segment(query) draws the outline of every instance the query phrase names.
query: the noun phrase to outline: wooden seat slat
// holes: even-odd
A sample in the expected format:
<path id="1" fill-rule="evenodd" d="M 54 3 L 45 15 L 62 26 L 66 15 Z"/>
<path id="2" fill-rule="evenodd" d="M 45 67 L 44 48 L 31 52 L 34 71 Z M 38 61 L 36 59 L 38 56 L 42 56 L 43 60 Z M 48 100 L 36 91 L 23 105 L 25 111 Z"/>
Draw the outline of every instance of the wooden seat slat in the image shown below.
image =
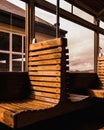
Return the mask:
<path id="1" fill-rule="evenodd" d="M 60 94 L 61 91 L 60 88 L 54 88 L 44 87 L 40 86 L 42 87 L 38 86 L 32 86 L 32 90 L 36 90 L 37 92 L 37 90 L 43 92 L 41 91 L 46 92 L 55 93 Z"/>
<path id="2" fill-rule="evenodd" d="M 32 86 L 43 86 L 50 87 L 55 88 L 53 87 L 60 88 L 60 82 L 54 82 L 50 81 L 52 82 L 46 81 L 47 82 L 40 81 L 42 82 L 36 81 L 30 81 L 30 84 L 32 84 Z"/>
<path id="3" fill-rule="evenodd" d="M 58 38 L 56 42 L 56 39 L 44 41 L 45 42 L 40 42 L 36 44 L 31 44 L 30 47 L 31 52 L 32 51 L 45 49 L 55 47 L 63 45 L 62 44 L 62 42 L 60 42 L 60 37 L 59 40 Z"/>
<path id="4" fill-rule="evenodd" d="M 61 97 L 57 98 L 55 97 L 56 95 L 54 93 L 54 97 L 51 97 L 47 96 L 48 94 L 44 96 L 42 95 L 43 96 L 39 95 L 35 95 L 35 97 L 33 94 L 32 99 L 33 97 L 36 101 L 37 100 L 49 103 L 55 104 L 59 102 L 60 98 Z"/>
<path id="5" fill-rule="evenodd" d="M 46 77 L 40 76 L 31 76 L 29 77 L 30 81 L 50 81 L 57 82 L 61 82 L 59 77 L 57 76 L 56 78 L 55 76 L 53 77 L 46 76 L 48 77 L 44 76 Z"/>
<path id="6" fill-rule="evenodd" d="M 29 54 L 30 58 L 31 56 L 42 55 L 56 53 L 54 54 L 61 52 L 62 50 L 62 48 L 60 47 L 58 47 L 56 48 L 51 49 L 47 50 L 40 50 L 33 52 L 35 51 L 30 52 Z"/>
<path id="7" fill-rule="evenodd" d="M 56 59 L 54 60 L 50 60 L 46 61 L 48 60 L 40 61 L 35 61 L 29 62 L 29 66 L 33 66 L 42 65 L 48 65 L 52 64 L 50 65 L 59 64 L 61 63 L 61 60 L 60 59 Z"/>
<path id="8" fill-rule="evenodd" d="M 54 104 L 55 104 L 59 103 L 59 99 L 46 97 L 42 96 L 40 96 L 36 95 L 35 98 L 37 100 L 47 102 Z"/>
<path id="9" fill-rule="evenodd" d="M 30 100 L 33 100 L 37 103 L 45 106 L 46 108 L 46 106 L 50 107 L 50 108 L 54 106 L 54 104 L 53 103 L 45 102 L 41 100 L 40 102 L 40 100 L 36 100 L 35 97 L 30 97 Z M 35 96 L 34 94 L 33 96 Z"/>
<path id="10" fill-rule="evenodd" d="M 44 71 L 44 70 L 48 71 L 51 70 L 49 71 L 54 71 L 61 70 L 61 66 L 59 65 L 48 65 L 46 66 L 35 66 L 37 67 L 33 66 L 29 67 L 29 70 L 32 71 L 36 70 L 39 71 L 39 70 Z"/>
<path id="11" fill-rule="evenodd" d="M 104 70 L 100 69 L 99 68 L 98 74 L 104 75 Z"/>
<path id="12" fill-rule="evenodd" d="M 41 96 L 41 95 L 45 97 L 53 98 L 58 99 L 60 98 L 60 95 L 56 93 L 50 93 L 38 91 L 34 91 L 32 95 L 33 98 L 35 98 L 35 95 Z"/>
<path id="13" fill-rule="evenodd" d="M 98 67 L 102 67 L 100 66 L 104 67 L 104 61 L 100 61 L 99 63 L 98 61 Z"/>
<path id="14" fill-rule="evenodd" d="M 61 76 L 61 72 L 56 70 L 55 72 L 55 70 L 51 71 L 47 70 L 49 71 L 42 70 L 44 71 L 33 71 L 35 70 L 29 72 L 29 76 L 33 75 L 32 76 L 34 75 L 37 76 L 41 75 L 39 76 L 54 76 L 52 77 L 57 76 Z"/>
<path id="15" fill-rule="evenodd" d="M 61 54 L 59 53 L 54 53 L 56 54 L 52 53 L 54 54 L 50 53 L 52 54 L 39 55 L 37 57 L 37 55 L 33 57 L 34 56 L 30 57 L 29 56 L 29 61 L 34 61 L 47 60 L 56 59 L 61 58 Z"/>

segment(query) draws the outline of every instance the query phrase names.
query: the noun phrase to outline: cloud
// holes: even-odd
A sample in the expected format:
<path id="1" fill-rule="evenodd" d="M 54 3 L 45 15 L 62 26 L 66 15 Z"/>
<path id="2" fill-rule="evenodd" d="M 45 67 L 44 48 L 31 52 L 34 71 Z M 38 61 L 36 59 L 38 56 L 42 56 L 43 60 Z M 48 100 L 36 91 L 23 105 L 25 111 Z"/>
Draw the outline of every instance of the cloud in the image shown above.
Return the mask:
<path id="1" fill-rule="evenodd" d="M 92 70 L 93 66 L 89 61 L 89 63 L 85 62 L 85 63 L 78 64 L 76 65 L 70 66 L 70 70 L 76 71 L 80 70 L 78 71 L 83 71 L 87 70 L 85 71 Z"/>
<path id="2" fill-rule="evenodd" d="M 94 50 L 93 41 L 90 39 L 86 39 L 81 42 L 77 44 L 76 42 L 76 44 L 72 46 L 71 51 L 69 48 L 69 59 L 70 69 L 73 70 L 81 70 L 79 71 L 84 70 L 89 70 L 93 69 L 94 62 L 93 58 L 94 60 Z"/>

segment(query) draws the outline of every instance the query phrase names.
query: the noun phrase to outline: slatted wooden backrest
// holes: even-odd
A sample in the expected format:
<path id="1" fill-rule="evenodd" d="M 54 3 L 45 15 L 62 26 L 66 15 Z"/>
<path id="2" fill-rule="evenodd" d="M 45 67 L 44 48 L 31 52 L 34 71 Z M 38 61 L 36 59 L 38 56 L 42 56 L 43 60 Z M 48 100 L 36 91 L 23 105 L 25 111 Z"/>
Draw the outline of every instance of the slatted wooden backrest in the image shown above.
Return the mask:
<path id="1" fill-rule="evenodd" d="M 98 87 L 94 89 L 92 89 L 89 91 L 92 97 L 94 97 L 104 99 L 104 56 L 100 56 L 102 57 L 98 57 L 97 64 L 97 69 L 98 83 Z"/>
<path id="2" fill-rule="evenodd" d="M 97 72 L 99 80 L 99 87 L 104 89 L 104 56 L 100 56 L 102 57 L 98 57 L 97 70 Z"/>
<path id="3" fill-rule="evenodd" d="M 37 100 L 40 100 L 46 102 L 51 102 L 56 104 L 64 100 L 65 100 L 66 95 L 65 90 L 66 90 L 65 85 L 65 79 L 66 65 L 65 48 L 67 41 L 65 38 L 55 38 L 57 39 L 49 40 L 33 44 L 30 44 L 29 61 L 29 76 L 31 87 L 33 91 L 34 98 Z"/>

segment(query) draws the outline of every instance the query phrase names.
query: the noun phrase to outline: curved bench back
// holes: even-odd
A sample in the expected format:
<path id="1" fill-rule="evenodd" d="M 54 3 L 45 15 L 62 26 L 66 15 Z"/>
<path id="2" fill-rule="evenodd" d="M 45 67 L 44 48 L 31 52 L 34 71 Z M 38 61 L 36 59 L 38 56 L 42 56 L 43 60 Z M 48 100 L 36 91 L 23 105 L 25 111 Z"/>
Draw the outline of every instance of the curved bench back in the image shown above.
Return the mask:
<path id="1" fill-rule="evenodd" d="M 99 86 L 100 88 L 104 88 L 104 56 L 100 56 L 102 57 L 98 57 L 97 70 L 97 72 L 99 80 Z"/>
<path id="2" fill-rule="evenodd" d="M 66 66 L 66 62 L 65 49 L 67 42 L 65 38 L 57 38 L 55 39 L 49 40 L 33 44 L 30 44 L 29 53 L 29 68 L 28 66 L 29 72 L 30 86 L 31 86 L 33 93 L 33 97 L 38 100 L 40 100 L 44 102 L 50 102 L 56 104 L 60 102 L 61 101 L 65 100 L 66 93 L 65 95 L 66 88 L 65 81 Z"/>

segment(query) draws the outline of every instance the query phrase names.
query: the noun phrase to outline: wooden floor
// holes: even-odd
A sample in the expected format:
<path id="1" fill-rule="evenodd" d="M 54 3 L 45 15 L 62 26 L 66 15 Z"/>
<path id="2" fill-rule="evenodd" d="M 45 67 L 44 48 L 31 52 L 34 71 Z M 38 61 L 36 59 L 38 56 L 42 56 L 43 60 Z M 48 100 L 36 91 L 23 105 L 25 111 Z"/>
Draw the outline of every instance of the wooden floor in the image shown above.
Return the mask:
<path id="1" fill-rule="evenodd" d="M 87 109 L 84 109 L 80 111 L 76 111 L 66 115 L 61 116 L 54 118 L 53 118 L 49 120 L 42 121 L 26 127 L 18 129 L 19 130 L 27 129 L 36 130 L 40 129 L 45 130 L 49 130 L 49 128 L 54 129 L 56 129 L 56 125 L 58 129 L 67 130 L 104 130 L 104 108 L 103 104 L 104 102 L 99 102 L 99 103 Z M 13 130 L 7 126 L 4 126 L 6 125 L 0 123 L 0 130 Z"/>

